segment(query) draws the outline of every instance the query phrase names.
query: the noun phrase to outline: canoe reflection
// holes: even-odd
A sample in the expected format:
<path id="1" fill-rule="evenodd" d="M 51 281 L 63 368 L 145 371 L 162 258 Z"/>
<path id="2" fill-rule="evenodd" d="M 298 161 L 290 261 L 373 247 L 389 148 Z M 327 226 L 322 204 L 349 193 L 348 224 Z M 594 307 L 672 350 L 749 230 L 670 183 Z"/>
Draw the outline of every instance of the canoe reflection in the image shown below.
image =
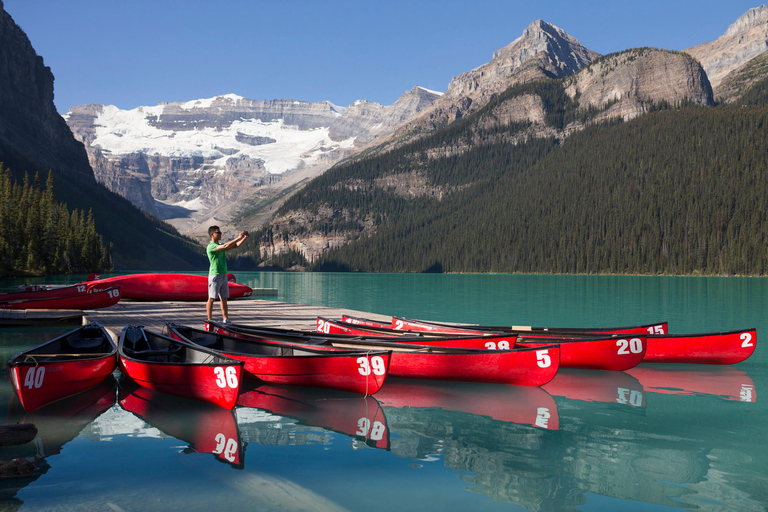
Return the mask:
<path id="1" fill-rule="evenodd" d="M 115 379 L 111 376 L 100 384 L 81 393 L 62 399 L 29 413 L 25 413 L 17 396 L 11 396 L 6 424 L 23 423 L 33 423 L 39 432 L 33 442 L 17 446 L 0 447 L 0 460 L 25 459 L 33 463 L 36 467 L 33 475 L 19 478 L 0 478 L 0 503 L 8 503 L 17 492 L 31 483 L 47 472 L 51 468 L 46 458 L 59 454 L 64 446 L 75 438 L 90 424 L 115 404 L 116 384 Z"/>
<path id="2" fill-rule="evenodd" d="M 386 419 L 378 401 L 372 396 L 363 397 L 359 395 L 330 389 L 310 388 L 264 384 L 258 384 L 246 382 L 238 400 L 238 406 L 261 409 L 277 415 L 295 419 L 301 424 L 319 427 L 348 435 L 372 447 L 388 450 L 390 441 Z"/>
<path id="3" fill-rule="evenodd" d="M 554 379 L 543 387 L 546 391 L 555 396 L 581 401 L 613 403 L 625 405 L 632 407 L 645 407 L 644 388 L 638 379 L 624 372 L 613 372 L 594 370 L 585 370 L 565 368 L 560 370 Z"/>
<path id="4" fill-rule="evenodd" d="M 754 382 L 744 370 L 734 367 L 718 366 L 651 364 L 645 363 L 626 372 L 639 380 L 648 392 L 679 395 L 711 395 L 725 400 L 755 403 L 757 396 Z"/>
<path id="5" fill-rule="evenodd" d="M 132 413 L 152 426 L 170 436 L 188 443 L 189 447 L 184 453 L 211 453 L 218 460 L 238 469 L 244 468 L 244 447 L 233 411 L 224 409 L 208 403 L 184 399 L 156 392 L 139 386 L 128 379 L 121 379 L 119 383 L 118 398 L 119 404 L 123 409 Z"/>
<path id="6" fill-rule="evenodd" d="M 389 378 L 376 397 L 384 406 L 399 407 L 432 407 L 490 417 L 496 420 L 534 426 L 550 430 L 559 430 L 559 417 L 555 401 L 549 393 L 537 387 L 515 386 L 464 382 L 418 381 L 407 379 Z"/>

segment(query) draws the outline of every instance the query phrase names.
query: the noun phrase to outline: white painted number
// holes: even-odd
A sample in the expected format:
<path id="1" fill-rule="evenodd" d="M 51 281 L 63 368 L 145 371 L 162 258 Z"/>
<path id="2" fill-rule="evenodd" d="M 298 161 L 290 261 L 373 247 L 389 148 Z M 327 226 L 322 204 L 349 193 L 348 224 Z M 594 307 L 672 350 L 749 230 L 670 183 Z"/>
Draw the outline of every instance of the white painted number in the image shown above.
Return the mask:
<path id="1" fill-rule="evenodd" d="M 510 350 L 510 345 L 508 340 L 502 340 L 497 343 L 493 342 L 486 342 L 484 347 L 490 350 Z"/>
<path id="2" fill-rule="evenodd" d="M 543 428 L 548 428 L 548 422 L 551 414 L 548 408 L 542 407 L 537 408 L 537 417 L 535 423 L 536 426 Z"/>
<path id="3" fill-rule="evenodd" d="M 85 292 L 87 287 L 84 285 L 77 285 L 76 290 L 77 288 L 77 292 L 81 293 Z"/>
<path id="4" fill-rule="evenodd" d="M 644 394 L 640 391 L 634 390 L 630 391 L 629 389 L 625 388 L 617 388 L 617 403 L 623 404 L 627 404 L 631 405 L 635 407 L 639 407 L 643 405 Z"/>
<path id="5" fill-rule="evenodd" d="M 548 368 L 551 364 L 551 358 L 549 355 L 547 350 L 540 350 L 536 352 L 537 358 L 537 363 L 539 367 L 544 368 Z"/>
<path id="6" fill-rule="evenodd" d="M 399 330 L 403 330 L 404 326 L 404 322 L 401 320 L 396 320 L 395 323 L 394 329 Z"/>
<path id="7" fill-rule="evenodd" d="M 373 358 L 363 357 L 357 358 L 357 362 L 360 366 L 358 370 L 361 375 L 366 376 L 371 374 L 371 367 L 374 374 L 377 375 L 384 375 L 386 372 L 386 366 L 382 357 L 378 356 L 371 357 Z"/>
<path id="8" fill-rule="evenodd" d="M 326 333 L 326 334 L 330 333 L 330 323 L 326 321 L 319 319 L 317 321 L 317 332 Z"/>
<path id="9" fill-rule="evenodd" d="M 741 347 L 744 348 L 753 347 L 754 343 L 752 342 L 752 338 L 751 333 L 742 333 L 740 336 L 742 343 Z"/>
<path id="10" fill-rule="evenodd" d="M 44 381 L 45 367 L 41 366 L 37 367 L 33 367 L 29 368 L 25 376 L 24 385 L 29 389 L 37 389 L 41 387 Z"/>
<path id="11" fill-rule="evenodd" d="M 367 417 L 363 417 L 358 420 L 358 428 L 356 435 L 378 441 L 382 439 L 386 428 L 384 424 L 378 421 L 373 421 L 373 426 L 371 429 L 371 421 Z M 370 436 L 368 435 L 370 431 Z"/>
<path id="12" fill-rule="evenodd" d="M 652 326 L 647 328 L 649 334 L 665 334 L 663 325 L 655 325 L 657 326 Z"/>
<path id="13" fill-rule="evenodd" d="M 742 384 L 742 388 L 740 394 L 740 401 L 747 402 L 754 402 L 753 395 L 753 386 L 746 384 Z"/>
<path id="14" fill-rule="evenodd" d="M 220 433 L 215 436 L 215 440 L 217 444 L 215 449 L 213 451 L 214 454 L 221 454 L 224 458 L 230 462 L 235 462 L 235 455 L 237 451 L 237 440 L 230 438 L 229 439 L 223 434 Z"/>
<path id="15" fill-rule="evenodd" d="M 642 353 L 642 340 L 638 338 L 633 338 L 628 341 L 624 339 L 617 340 L 616 344 L 619 349 L 617 354 L 621 355 L 625 355 L 630 353 L 637 354 Z"/>
<path id="16" fill-rule="evenodd" d="M 228 367 L 225 369 L 221 367 L 215 367 L 214 372 L 216 375 L 216 384 L 221 388 L 227 387 L 233 388 L 237 388 L 239 384 L 235 367 Z"/>
<path id="17" fill-rule="evenodd" d="M 115 289 L 111 289 L 108 293 L 109 297 L 112 298 L 119 297 L 119 290 Z"/>

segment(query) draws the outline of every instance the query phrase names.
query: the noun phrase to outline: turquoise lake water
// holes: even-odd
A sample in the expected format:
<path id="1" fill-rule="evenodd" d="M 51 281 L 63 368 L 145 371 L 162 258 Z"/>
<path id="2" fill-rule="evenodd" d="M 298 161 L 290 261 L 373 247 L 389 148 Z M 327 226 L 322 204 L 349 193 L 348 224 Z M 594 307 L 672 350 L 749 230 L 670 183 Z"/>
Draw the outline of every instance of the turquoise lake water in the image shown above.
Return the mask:
<path id="1" fill-rule="evenodd" d="M 7 410 L 6 423 L 28 421 L 39 427 L 36 442 L 16 447 L 0 447 L 0 461 L 22 457 L 36 464 L 34 476 L 0 480 L 0 504 L 11 510 L 344 510 L 363 511 L 422 510 L 635 511 L 704 510 L 764 511 L 768 505 L 768 412 L 764 395 L 768 386 L 768 350 L 761 338 L 768 330 L 768 278 L 494 275 L 237 273 L 238 282 L 257 288 L 277 288 L 278 296 L 260 298 L 438 320 L 492 324 L 589 327 L 631 325 L 668 321 L 671 333 L 689 333 L 758 328 L 757 350 L 749 360 L 733 366 L 643 364 L 627 372 L 562 370 L 548 386 L 537 388 L 388 379 L 380 394 L 366 398 L 289 387 L 248 385 L 234 413 L 158 395 L 150 396 L 121 380 L 25 416 L 5 378 L 0 385 L 0 410 Z M 0 328 L 0 354 L 5 362 L 14 353 L 47 340 L 62 329 Z M 77 282 L 85 276 L 48 278 L 55 283 Z M 17 280 L 2 280 L 1 288 L 21 283 Z"/>

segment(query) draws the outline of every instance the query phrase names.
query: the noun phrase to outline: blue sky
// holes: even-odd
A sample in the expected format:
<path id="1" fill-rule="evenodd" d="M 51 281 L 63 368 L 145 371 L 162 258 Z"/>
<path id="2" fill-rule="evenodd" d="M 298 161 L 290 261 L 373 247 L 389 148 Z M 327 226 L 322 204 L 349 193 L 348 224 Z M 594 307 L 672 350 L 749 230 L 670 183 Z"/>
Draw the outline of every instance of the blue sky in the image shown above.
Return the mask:
<path id="1" fill-rule="evenodd" d="M 494 51 L 510 43 L 536 18 L 555 24 L 593 50 L 605 54 L 643 45 L 678 50 L 719 38 L 740 15 L 760 3 L 740 0 L 685 0 L 609 1 L 549 0 L 403 1 L 185 0 L 4 0 L 5 8 L 24 31 L 55 76 L 55 104 L 62 114 L 74 105 L 90 103 L 112 104 L 122 108 L 204 98 L 231 92 L 255 100 L 287 98 L 308 101 L 328 100 L 343 107 L 360 98 L 388 105 L 415 85 L 445 92 L 452 77 L 490 61 Z"/>

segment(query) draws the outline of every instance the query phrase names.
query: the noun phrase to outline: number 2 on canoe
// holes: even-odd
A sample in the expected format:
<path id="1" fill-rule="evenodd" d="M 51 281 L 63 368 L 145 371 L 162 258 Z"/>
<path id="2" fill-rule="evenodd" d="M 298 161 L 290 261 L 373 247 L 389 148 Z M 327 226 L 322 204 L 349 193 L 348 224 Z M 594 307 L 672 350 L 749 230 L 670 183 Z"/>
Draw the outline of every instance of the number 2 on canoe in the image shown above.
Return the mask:
<path id="1" fill-rule="evenodd" d="M 214 372 L 216 376 L 216 384 L 221 388 L 227 387 L 236 388 L 238 387 L 238 380 L 235 367 L 227 367 L 225 372 L 225 369 L 221 367 L 215 367 Z"/>
<path id="2" fill-rule="evenodd" d="M 358 370 L 361 375 L 366 376 L 371 375 L 371 366 L 374 374 L 379 376 L 386 374 L 386 367 L 383 358 L 379 356 L 375 356 L 370 358 L 366 357 L 361 357 L 357 358 L 357 362 L 360 366 Z"/>
<path id="3" fill-rule="evenodd" d="M 24 384 L 28 389 L 39 388 L 42 386 L 44 380 L 45 368 L 44 366 L 40 366 L 36 367 L 30 367 L 25 375 Z"/>
<path id="4" fill-rule="evenodd" d="M 754 346 L 752 339 L 751 333 L 743 333 L 739 336 L 742 341 L 742 345 L 741 346 L 742 348 L 746 348 Z"/>

